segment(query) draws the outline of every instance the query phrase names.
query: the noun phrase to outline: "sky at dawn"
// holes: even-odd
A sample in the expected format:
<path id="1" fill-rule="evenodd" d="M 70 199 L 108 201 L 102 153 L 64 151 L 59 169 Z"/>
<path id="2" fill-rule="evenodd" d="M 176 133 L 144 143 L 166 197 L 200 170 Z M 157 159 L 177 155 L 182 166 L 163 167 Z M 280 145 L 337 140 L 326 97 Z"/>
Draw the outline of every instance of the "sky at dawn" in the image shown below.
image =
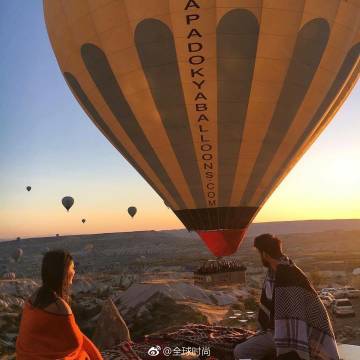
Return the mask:
<path id="1" fill-rule="evenodd" d="M 24 1 L 13 0 L 0 2 L 0 42 L 1 46 L 0 71 L 0 239 L 65 234 L 95 233 L 183 228 L 182 224 L 155 192 L 106 139 L 89 119 L 71 93 L 59 69 L 46 31 L 41 0 Z M 256 218 L 255 222 L 309 219 L 325 219 L 360 218 L 360 87 L 358 83 L 350 96 L 325 131 L 273 194 Z M 67 195 L 74 196 L 75 204 L 68 214 L 61 204 L 61 198 Z M 136 206 L 139 212 L 133 219 L 126 213 L 129 206 Z M 30 192 L 25 191 L 28 185 L 33 186 Z M 84 225 L 81 221 L 82 217 L 88 219 Z"/>

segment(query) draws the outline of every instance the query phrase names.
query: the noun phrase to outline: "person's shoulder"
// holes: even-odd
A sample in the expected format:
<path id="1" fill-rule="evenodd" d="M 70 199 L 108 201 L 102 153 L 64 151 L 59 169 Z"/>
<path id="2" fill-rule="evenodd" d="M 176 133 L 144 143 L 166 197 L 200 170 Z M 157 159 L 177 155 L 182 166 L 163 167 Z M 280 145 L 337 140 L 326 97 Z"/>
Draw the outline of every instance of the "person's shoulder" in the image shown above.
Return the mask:
<path id="1" fill-rule="evenodd" d="M 72 313 L 71 307 L 70 307 L 66 301 L 61 298 L 57 298 L 56 302 L 53 303 L 47 306 L 44 310 L 51 313 L 59 315 L 71 315 Z"/>
<path id="2" fill-rule="evenodd" d="M 304 272 L 298 267 L 293 263 L 287 264 L 279 264 L 276 273 L 276 281 L 279 286 L 298 286 L 308 288 L 310 284 L 308 279 Z"/>

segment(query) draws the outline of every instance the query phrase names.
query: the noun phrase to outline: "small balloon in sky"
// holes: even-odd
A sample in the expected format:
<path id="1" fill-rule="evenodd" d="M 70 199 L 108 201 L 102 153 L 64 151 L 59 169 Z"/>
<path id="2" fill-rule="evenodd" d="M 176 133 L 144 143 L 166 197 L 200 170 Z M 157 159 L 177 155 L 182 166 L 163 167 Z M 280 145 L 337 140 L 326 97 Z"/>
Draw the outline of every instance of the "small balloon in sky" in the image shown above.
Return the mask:
<path id="1" fill-rule="evenodd" d="M 32 189 L 31 186 L 27 186 L 26 189 L 28 192 Z"/>
<path id="2" fill-rule="evenodd" d="M 137 212 L 137 211 L 136 207 L 132 206 L 128 208 L 128 212 L 131 217 L 133 218 Z"/>
<path id="3" fill-rule="evenodd" d="M 62 199 L 62 203 L 64 207 L 65 207 L 68 212 L 71 207 L 72 207 L 74 203 L 74 199 L 70 196 L 66 196 Z"/>
<path id="4" fill-rule="evenodd" d="M 83 224 L 84 222 L 85 224 L 86 220 L 84 217 L 81 221 L 82 221 Z"/>

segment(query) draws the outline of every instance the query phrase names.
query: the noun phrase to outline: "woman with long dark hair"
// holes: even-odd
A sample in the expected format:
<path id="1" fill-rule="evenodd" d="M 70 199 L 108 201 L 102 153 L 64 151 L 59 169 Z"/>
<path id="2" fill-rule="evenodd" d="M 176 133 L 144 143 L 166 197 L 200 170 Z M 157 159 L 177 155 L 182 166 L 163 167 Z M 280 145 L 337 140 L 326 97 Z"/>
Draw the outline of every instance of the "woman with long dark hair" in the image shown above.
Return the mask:
<path id="1" fill-rule="evenodd" d="M 80 330 L 75 321 L 70 305 L 70 289 L 75 272 L 74 262 L 71 256 L 68 252 L 61 250 L 54 250 L 46 253 L 43 259 L 41 272 L 42 280 L 42 285 L 30 298 L 25 304 L 22 316 L 18 338 L 17 337 L 16 350 L 17 360 L 61 359 L 68 360 L 103 360 L 102 356 L 96 347 Z"/>

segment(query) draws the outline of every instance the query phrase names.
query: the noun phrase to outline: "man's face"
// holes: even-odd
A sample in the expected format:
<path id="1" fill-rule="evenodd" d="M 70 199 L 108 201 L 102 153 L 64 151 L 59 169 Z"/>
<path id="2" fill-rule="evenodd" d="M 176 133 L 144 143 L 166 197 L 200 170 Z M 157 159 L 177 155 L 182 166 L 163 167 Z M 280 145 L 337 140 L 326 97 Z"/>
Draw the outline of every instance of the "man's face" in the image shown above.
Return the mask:
<path id="1" fill-rule="evenodd" d="M 259 251 L 262 263 L 264 267 L 269 268 L 270 268 L 270 264 L 269 263 L 266 259 L 265 257 L 266 257 L 264 252 Z"/>

